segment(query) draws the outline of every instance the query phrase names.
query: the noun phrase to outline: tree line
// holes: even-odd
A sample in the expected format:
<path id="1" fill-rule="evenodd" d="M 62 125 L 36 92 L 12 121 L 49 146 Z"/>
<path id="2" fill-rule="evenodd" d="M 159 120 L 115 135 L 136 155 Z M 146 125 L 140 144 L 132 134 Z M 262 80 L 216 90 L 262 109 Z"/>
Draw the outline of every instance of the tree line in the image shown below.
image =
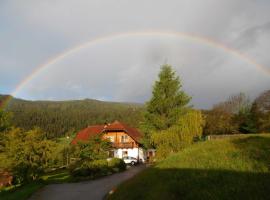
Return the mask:
<path id="1" fill-rule="evenodd" d="M 270 90 L 264 92 L 252 101 L 243 93 L 238 94 L 230 97 L 225 101 L 213 106 L 212 110 L 204 111 L 206 122 L 204 129 L 204 135 L 234 134 L 237 133 L 270 133 Z"/>
<path id="2" fill-rule="evenodd" d="M 46 133 L 48 138 L 56 138 L 64 136 L 68 133 L 72 132 L 76 132 L 90 125 L 108 123 L 117 120 L 121 121 L 134 127 L 138 127 L 142 117 L 143 105 L 140 104 L 124 103 L 104 102 L 90 99 L 73 101 L 29 101 L 13 98 L 5 108 L 5 111 L 11 114 L 10 122 L 13 126 L 21 128 L 25 130 L 30 130 L 34 127 L 38 127 Z M 5 96 L 0 96 L 0 105 L 5 98 Z"/>

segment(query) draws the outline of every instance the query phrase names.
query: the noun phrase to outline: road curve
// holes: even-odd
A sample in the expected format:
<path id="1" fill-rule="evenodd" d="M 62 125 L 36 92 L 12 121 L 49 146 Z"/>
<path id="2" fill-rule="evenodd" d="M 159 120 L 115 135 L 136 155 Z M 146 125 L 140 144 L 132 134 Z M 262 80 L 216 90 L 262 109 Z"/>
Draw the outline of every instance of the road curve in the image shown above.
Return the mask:
<path id="1" fill-rule="evenodd" d="M 107 193 L 112 189 L 124 181 L 132 177 L 139 172 L 146 168 L 144 165 L 139 165 L 141 166 L 132 167 L 127 170 L 123 172 L 104 177 L 96 180 L 86 181 L 75 183 L 54 184 L 48 185 L 43 188 L 32 195 L 29 200 L 102 200 Z"/>

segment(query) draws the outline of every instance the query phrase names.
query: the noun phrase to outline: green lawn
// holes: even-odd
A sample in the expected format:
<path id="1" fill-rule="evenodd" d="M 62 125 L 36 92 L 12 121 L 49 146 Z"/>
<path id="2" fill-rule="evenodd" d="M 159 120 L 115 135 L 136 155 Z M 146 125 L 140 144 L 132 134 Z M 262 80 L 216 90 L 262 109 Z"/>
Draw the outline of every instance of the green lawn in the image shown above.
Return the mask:
<path id="1" fill-rule="evenodd" d="M 48 184 L 53 183 L 57 183 L 72 182 L 73 178 L 70 176 L 68 171 L 66 170 L 59 170 L 54 172 L 48 173 L 42 176 L 40 181 L 33 182 L 22 186 L 14 186 L 6 188 L 1 191 L 0 192 L 0 199 L 3 200 L 25 200 L 29 198 L 33 193 L 42 187 Z"/>
<path id="2" fill-rule="evenodd" d="M 124 183 L 117 188 L 114 194 L 109 197 L 109 199 L 156 199 L 214 199 L 270 199 L 270 135 L 246 136 L 239 138 L 209 141 L 198 143 L 176 154 L 169 157 L 155 166 L 147 169 L 132 179 Z"/>
<path id="3" fill-rule="evenodd" d="M 0 199 L 3 200 L 24 200 L 28 199 L 31 195 L 33 193 L 39 189 L 44 186 L 44 183 L 40 182 L 35 182 L 22 186 L 14 187 L 14 186 L 7 188 L 6 188 L 0 192 Z"/>

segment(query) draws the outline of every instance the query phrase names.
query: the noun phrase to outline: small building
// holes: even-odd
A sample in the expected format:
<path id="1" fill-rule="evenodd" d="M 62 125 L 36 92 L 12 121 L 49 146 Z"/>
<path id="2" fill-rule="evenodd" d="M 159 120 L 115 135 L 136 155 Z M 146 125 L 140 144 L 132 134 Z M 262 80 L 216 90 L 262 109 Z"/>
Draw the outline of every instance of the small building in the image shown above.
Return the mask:
<path id="1" fill-rule="evenodd" d="M 113 148 L 109 153 L 109 157 L 113 157 L 122 158 L 128 156 L 136 158 L 139 160 L 145 161 L 145 151 L 144 151 L 140 142 L 142 135 L 137 129 L 128 126 L 118 121 L 112 122 L 114 123 L 103 125 L 98 125 L 90 126 L 78 132 L 76 136 L 71 143 L 75 144 L 79 141 L 83 141 L 87 140 L 92 136 L 100 134 L 102 134 L 104 138 L 108 139 L 112 142 L 112 146 Z"/>
<path id="2" fill-rule="evenodd" d="M 5 186 L 10 186 L 12 185 L 13 177 L 8 171 L 0 171 L 0 188 L 4 187 Z"/>

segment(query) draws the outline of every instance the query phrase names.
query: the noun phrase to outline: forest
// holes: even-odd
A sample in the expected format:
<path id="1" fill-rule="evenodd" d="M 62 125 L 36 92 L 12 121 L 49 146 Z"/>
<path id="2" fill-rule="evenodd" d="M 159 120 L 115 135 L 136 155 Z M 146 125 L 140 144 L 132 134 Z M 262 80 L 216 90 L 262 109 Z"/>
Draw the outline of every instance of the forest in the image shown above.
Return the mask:
<path id="1" fill-rule="evenodd" d="M 146 104 L 107 102 L 90 99 L 65 101 L 34 101 L 12 98 L 5 107 L 5 111 L 9 114 L 9 120 L 12 126 L 19 127 L 27 131 L 37 127 L 44 131 L 47 135 L 47 138 L 57 138 L 69 135 L 73 135 L 78 131 L 90 125 L 110 123 L 116 119 L 133 127 L 139 128 L 143 128 L 144 115 L 146 111 Z M 207 110 L 201 110 L 205 121 L 203 129 L 203 135 L 212 135 L 229 134 L 270 132 L 270 90 L 260 93 L 253 101 L 243 93 L 236 94 L 231 96 Z M 0 105 L 10 96 L 4 95 L 0 95 Z"/>
<path id="2" fill-rule="evenodd" d="M 10 121 L 13 126 L 22 128 L 26 130 L 30 130 L 34 127 L 38 127 L 46 133 L 48 138 L 56 138 L 64 136 L 67 134 L 72 134 L 90 125 L 109 123 L 117 119 L 118 120 L 137 128 L 143 116 L 142 115 L 144 109 L 142 104 L 106 102 L 90 99 L 66 101 L 31 101 L 14 98 L 12 98 L 5 107 L 5 111 L 10 114 Z M 0 104 L 8 98 L 10 96 L 4 95 L 0 95 Z"/>

